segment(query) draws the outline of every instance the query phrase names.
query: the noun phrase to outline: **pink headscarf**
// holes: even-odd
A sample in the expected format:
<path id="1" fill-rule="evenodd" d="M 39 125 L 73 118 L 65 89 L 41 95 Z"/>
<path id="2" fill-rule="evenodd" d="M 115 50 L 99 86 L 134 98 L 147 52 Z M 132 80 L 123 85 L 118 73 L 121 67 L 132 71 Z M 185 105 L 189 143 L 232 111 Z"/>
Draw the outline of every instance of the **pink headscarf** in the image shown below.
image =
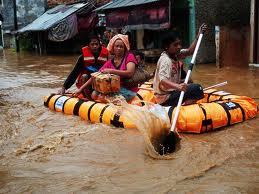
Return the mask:
<path id="1" fill-rule="evenodd" d="M 113 49 L 115 41 L 119 39 L 123 41 L 124 45 L 125 45 L 127 50 L 129 51 L 130 49 L 129 41 L 128 39 L 128 35 L 118 34 L 114 36 L 110 39 L 110 40 L 107 46 L 108 51 L 111 53 L 113 53 Z"/>

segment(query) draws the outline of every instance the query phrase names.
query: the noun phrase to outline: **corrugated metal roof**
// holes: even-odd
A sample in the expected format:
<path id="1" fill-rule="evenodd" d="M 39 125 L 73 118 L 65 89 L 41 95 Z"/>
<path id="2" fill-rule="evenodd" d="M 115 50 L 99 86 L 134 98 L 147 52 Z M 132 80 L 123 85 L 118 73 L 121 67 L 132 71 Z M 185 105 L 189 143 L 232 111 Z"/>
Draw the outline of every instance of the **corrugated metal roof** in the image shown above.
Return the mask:
<path id="1" fill-rule="evenodd" d="M 158 0 L 117 0 L 110 2 L 94 10 L 96 11 L 112 9 L 121 8 L 126 7 L 139 5 L 144 4 L 160 1 Z"/>
<path id="2" fill-rule="evenodd" d="M 28 31 L 44 31 L 50 28 L 54 25 L 58 23 L 70 15 L 83 8 L 89 5 L 89 3 L 77 3 L 79 4 L 65 5 L 59 5 L 49 10 L 42 15 L 31 23 L 18 31 L 18 32 L 22 33 Z"/>

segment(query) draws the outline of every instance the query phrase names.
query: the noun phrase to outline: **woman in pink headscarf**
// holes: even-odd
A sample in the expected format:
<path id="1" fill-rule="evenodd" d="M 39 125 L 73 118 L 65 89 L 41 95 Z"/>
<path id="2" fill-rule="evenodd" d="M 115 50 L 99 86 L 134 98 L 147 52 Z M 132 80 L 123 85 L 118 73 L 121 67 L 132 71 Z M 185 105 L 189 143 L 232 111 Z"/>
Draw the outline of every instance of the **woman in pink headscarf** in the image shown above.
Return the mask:
<path id="1" fill-rule="evenodd" d="M 123 80 L 131 78 L 134 75 L 137 62 L 135 57 L 130 51 L 129 53 L 130 47 L 127 35 L 119 34 L 117 34 L 110 40 L 108 45 L 107 48 L 111 55 L 113 55 L 113 58 L 109 60 L 103 65 L 99 71 L 104 73 L 108 73 L 117 75 L 121 77 L 121 87 L 120 94 L 125 97 L 127 101 L 131 100 L 136 94 L 135 92 L 139 89 L 135 87 L 133 88 L 126 87 L 123 82 Z M 86 86 L 90 84 L 93 80 L 90 80 L 84 84 L 76 93 L 76 94 L 81 93 Z M 95 95 L 93 95 L 93 98 L 95 98 Z"/>

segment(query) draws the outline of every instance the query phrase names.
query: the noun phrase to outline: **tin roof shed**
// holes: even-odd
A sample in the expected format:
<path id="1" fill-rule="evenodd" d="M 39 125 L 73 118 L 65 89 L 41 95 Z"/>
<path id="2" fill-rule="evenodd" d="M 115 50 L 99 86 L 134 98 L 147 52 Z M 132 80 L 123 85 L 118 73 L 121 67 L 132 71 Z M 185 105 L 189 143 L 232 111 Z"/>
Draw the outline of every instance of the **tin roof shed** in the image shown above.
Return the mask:
<path id="1" fill-rule="evenodd" d="M 60 22 L 64 19 L 76 12 L 80 11 L 88 7 L 90 4 L 86 2 L 87 3 L 80 3 L 68 5 L 59 5 L 49 10 L 28 25 L 18 30 L 19 33 L 22 33 L 30 31 L 44 31 L 49 29 Z"/>
<path id="2" fill-rule="evenodd" d="M 95 10 L 95 11 L 99 11 L 111 9 L 123 8 L 131 6 L 141 5 L 145 4 L 160 1 L 158 0 L 115 0 L 117 1 L 112 1 L 96 9 Z"/>

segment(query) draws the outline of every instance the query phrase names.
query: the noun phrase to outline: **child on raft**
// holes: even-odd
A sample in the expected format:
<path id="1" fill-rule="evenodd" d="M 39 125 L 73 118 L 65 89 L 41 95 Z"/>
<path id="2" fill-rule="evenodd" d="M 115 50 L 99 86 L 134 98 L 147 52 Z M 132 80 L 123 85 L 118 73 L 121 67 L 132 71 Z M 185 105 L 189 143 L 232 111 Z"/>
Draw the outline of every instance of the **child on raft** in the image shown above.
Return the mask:
<path id="1" fill-rule="evenodd" d="M 153 90 L 154 88 L 157 103 L 166 106 L 177 106 L 181 91 L 185 92 L 183 100 L 184 105 L 196 103 L 197 100 L 202 99 L 204 95 L 202 86 L 198 84 L 191 83 L 185 84 L 184 80 L 186 73 L 184 70 L 182 60 L 188 56 L 192 55 L 195 49 L 196 44 L 200 33 L 205 32 L 207 28 L 206 24 L 202 24 L 199 29 L 199 32 L 197 37 L 190 46 L 190 47 L 186 49 L 182 49 L 181 41 L 179 36 L 176 31 L 171 32 L 164 38 L 163 42 L 164 53 L 163 51 L 157 63 L 157 67 L 155 73 L 153 84 Z"/>

